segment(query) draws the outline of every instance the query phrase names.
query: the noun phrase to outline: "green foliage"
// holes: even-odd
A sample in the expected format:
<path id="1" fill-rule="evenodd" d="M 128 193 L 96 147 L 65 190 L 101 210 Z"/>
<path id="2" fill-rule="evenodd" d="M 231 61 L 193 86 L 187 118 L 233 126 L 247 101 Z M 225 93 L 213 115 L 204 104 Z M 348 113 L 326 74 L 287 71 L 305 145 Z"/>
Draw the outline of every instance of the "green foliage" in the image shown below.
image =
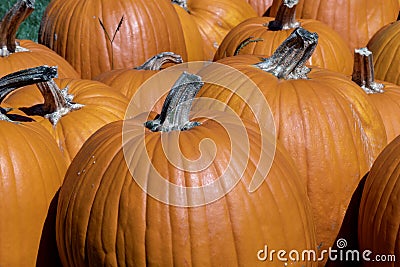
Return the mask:
<path id="1" fill-rule="evenodd" d="M 35 9 L 32 13 L 21 25 L 17 33 L 17 39 L 29 39 L 37 42 L 40 23 L 43 13 L 50 0 L 35 0 Z M 18 0 L 0 0 L 1 4 L 0 5 L 0 20 L 4 15 Z"/>

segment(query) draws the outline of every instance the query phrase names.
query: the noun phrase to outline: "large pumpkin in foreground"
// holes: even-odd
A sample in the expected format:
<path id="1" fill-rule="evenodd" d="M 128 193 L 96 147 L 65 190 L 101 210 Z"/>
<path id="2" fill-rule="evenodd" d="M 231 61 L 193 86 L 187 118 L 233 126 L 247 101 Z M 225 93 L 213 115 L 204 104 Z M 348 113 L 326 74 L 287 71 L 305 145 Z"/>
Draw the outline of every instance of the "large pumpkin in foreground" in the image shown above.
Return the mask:
<path id="1" fill-rule="evenodd" d="M 63 180 L 67 167 L 62 155 L 55 141 L 45 128 L 35 122 L 23 122 L 12 116 L 8 117 L 2 112 L 0 120 L 0 240 L 0 266 L 35 266 L 41 248 L 46 256 L 48 266 L 55 266 L 53 260 L 57 251 L 56 247 L 46 246 L 50 244 L 40 243 L 44 238 L 55 234 L 47 231 L 44 225 L 47 217 L 50 205 Z M 17 84 L 11 85 L 10 81 L 17 81 L 18 75 L 11 74 L 0 79 L 1 89 L 6 89 L 5 85 L 13 87 Z M 38 77 L 36 69 L 28 74 L 32 85 Z"/>
<path id="2" fill-rule="evenodd" d="M 303 65 L 307 60 L 317 40 L 316 35 L 298 27 L 271 57 L 262 59 L 252 55 L 242 55 L 224 58 L 216 62 L 230 66 L 244 73 L 257 85 L 271 107 L 276 127 L 277 138 L 282 142 L 293 158 L 300 173 L 310 199 L 316 224 L 318 244 L 322 244 L 322 249 L 328 249 L 333 243 L 339 230 L 350 199 L 360 180 L 369 169 L 379 153 L 387 143 L 384 125 L 379 113 L 362 89 L 344 74 L 314 67 L 309 68 Z M 251 95 L 245 102 L 236 94 L 242 90 L 238 80 L 229 76 L 231 88 L 236 88 L 233 92 L 215 85 L 205 85 L 199 92 L 198 97 L 209 97 L 226 103 L 242 117 L 253 120 L 254 115 L 245 103 L 256 100 L 257 95 Z M 227 75 L 217 70 L 213 73 L 216 77 Z"/>
<path id="3" fill-rule="evenodd" d="M 399 204 L 400 186 L 400 137 L 396 137 L 391 143 L 390 142 L 376 160 L 366 180 L 362 195 L 358 221 L 358 234 L 359 244 L 361 251 L 368 250 L 372 252 L 369 256 L 370 261 L 364 261 L 364 266 L 398 266 L 397 262 L 400 257 L 400 241 L 399 237 L 400 233 L 400 208 Z M 374 260 L 382 260 L 379 262 Z"/>
<path id="4" fill-rule="evenodd" d="M 57 242 L 63 264 L 69 266 L 223 266 L 265 265 L 256 258 L 258 253 L 261 259 L 265 256 L 261 251 L 266 247 L 291 250 L 316 249 L 314 230 L 308 199 L 291 160 L 281 146 L 277 146 L 271 169 L 265 180 L 255 192 L 249 194 L 248 189 L 252 175 L 257 171 L 260 153 L 260 135 L 257 125 L 244 122 L 245 127 L 232 124 L 234 133 L 247 133 L 250 151 L 244 150 L 244 135 L 232 140 L 224 127 L 230 123 L 226 113 L 215 113 L 213 118 L 196 118 L 201 125 L 183 120 L 183 124 L 172 121 L 171 125 L 161 124 L 161 132 L 152 132 L 160 129 L 155 126 L 158 119 L 147 129 L 143 124 L 148 120 L 146 115 L 127 120 L 112 123 L 102 128 L 87 141 L 70 165 L 60 192 L 57 217 Z M 206 166 L 198 147 L 206 139 L 211 139 L 215 146 L 215 157 Z M 230 186 L 224 182 L 237 178 L 237 183 L 232 190 L 211 202 L 205 201 L 218 192 L 226 190 Z M 249 153 L 248 162 L 240 160 L 229 163 L 231 156 L 238 155 L 241 150 Z M 315 266 L 315 262 L 294 261 L 292 266 Z M 168 199 L 164 202 L 147 194 L 151 190 Z M 228 168 L 232 175 L 222 179 L 218 179 Z M 174 164 L 187 164 L 183 170 Z M 245 167 L 241 174 L 239 165 L 243 163 Z M 189 205 L 203 199 L 203 204 Z M 231 145 L 240 149 L 232 152 Z M 164 108 L 159 118 L 162 123 Z M 279 260 L 275 258 L 273 264 L 279 264 Z M 194 191 L 184 190 L 186 186 Z M 157 174 L 161 175 L 161 179 L 157 180 Z M 208 155 L 211 150 L 204 150 Z M 181 205 L 175 202 L 190 204 Z M 162 185 L 170 181 L 168 186 Z"/>

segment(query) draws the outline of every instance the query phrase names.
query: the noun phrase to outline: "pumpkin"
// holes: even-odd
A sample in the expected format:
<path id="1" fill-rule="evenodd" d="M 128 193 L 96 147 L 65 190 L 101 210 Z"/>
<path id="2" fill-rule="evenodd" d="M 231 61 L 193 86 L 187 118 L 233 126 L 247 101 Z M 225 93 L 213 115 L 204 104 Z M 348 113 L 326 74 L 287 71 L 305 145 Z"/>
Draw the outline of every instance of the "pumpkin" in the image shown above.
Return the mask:
<path id="1" fill-rule="evenodd" d="M 276 49 L 292 32 L 296 28 L 300 26 L 311 32 L 317 32 L 319 36 L 319 43 L 309 62 L 311 65 L 329 69 L 347 74 L 351 74 L 352 68 L 352 55 L 345 41 L 331 28 L 322 22 L 312 19 L 304 19 L 296 20 L 295 16 L 298 0 L 284 0 L 282 3 L 276 18 L 268 17 L 257 17 L 248 19 L 243 22 L 231 30 L 224 39 L 218 49 L 213 60 L 218 60 L 222 58 L 237 55 L 253 54 L 266 57 L 271 55 Z"/>
<path id="2" fill-rule="evenodd" d="M 351 1 L 333 0 L 300 0 L 297 16 L 304 19 L 315 19 L 325 23 L 339 33 L 347 43 L 351 51 L 367 45 L 369 39 L 382 27 L 396 20 L 399 12 L 399 5 L 398 0 L 355 0 Z M 280 0 L 275 0 L 271 8 L 270 16 L 275 16 L 279 6 Z"/>
<path id="3" fill-rule="evenodd" d="M 0 205 L 0 266 L 36 266 L 40 243 L 43 236 L 54 234 L 45 230 L 44 225 L 50 204 L 61 184 L 66 171 L 67 167 L 55 141 L 45 128 L 34 122 L 19 121 L 16 117 L 8 117 L 2 108 L 0 123 Z M 45 81 L 55 73 L 45 71 L 40 73 L 36 68 L 13 73 L 0 78 L 0 91 L 7 90 L 12 87 L 31 84 L 37 81 Z M 46 247 L 47 263 L 54 266 L 54 262 L 50 261 L 54 256 L 49 254 L 56 252 L 58 248 Z M 19 75 L 28 75 L 28 79 L 21 79 Z"/>
<path id="4" fill-rule="evenodd" d="M 124 69 L 114 70 L 107 72 L 101 74 L 93 78 L 93 79 L 104 83 L 115 89 L 124 95 L 129 99 L 133 99 L 132 98 L 140 86 L 149 78 L 153 75 L 160 71 L 163 65 L 170 63 L 182 63 L 182 59 L 180 56 L 170 52 L 164 52 L 154 56 L 150 58 L 143 64 L 137 67 L 130 69 Z"/>
<path id="5" fill-rule="evenodd" d="M 22 114 L 40 122 L 52 135 L 56 140 L 64 156 L 67 163 L 69 163 L 89 136 L 101 127 L 110 122 L 122 119 L 124 117 L 126 108 L 128 104 L 128 99 L 105 84 L 96 81 L 81 79 L 59 79 L 37 84 L 40 90 L 24 87 L 16 91 L 11 91 L 4 97 L 3 106 L 15 109 L 15 113 Z"/>
<path id="6" fill-rule="evenodd" d="M 197 117 L 196 121 L 189 121 L 188 106 L 182 105 L 185 101 L 191 101 L 202 83 L 201 77 L 188 73 L 182 73 L 167 98 L 160 115 L 144 113 L 124 121 L 119 121 L 106 125 L 89 138 L 70 165 L 60 192 L 57 217 L 57 241 L 62 261 L 65 266 L 96 266 L 100 265 L 153 266 L 222 266 L 265 265 L 256 259 L 258 253 L 261 257 L 267 241 L 270 248 L 289 249 L 316 249 L 313 225 L 308 200 L 292 161 L 278 143 L 269 174 L 254 193 L 248 193 L 250 181 L 260 159 L 260 130 L 258 125 L 243 121 L 242 125 L 232 123 L 231 116 L 224 112 L 211 112 L 212 117 Z M 248 164 L 236 160 L 231 146 L 244 148 L 244 136 L 240 135 L 233 139 L 230 133 L 241 133 L 248 136 L 248 151 L 242 151 L 249 156 Z M 199 154 L 199 144 L 206 139 L 212 140 L 216 152 L 209 162 Z M 316 266 L 314 261 L 293 262 L 293 266 Z M 183 161 L 190 162 L 183 169 L 179 166 Z M 273 145 L 271 136 L 263 140 Z M 231 188 L 229 179 L 238 180 Z M 233 176 L 219 179 L 226 172 Z M 182 86 L 182 81 L 189 81 L 189 86 Z M 154 190 L 159 193 L 160 198 L 151 194 Z M 169 182 L 168 186 L 161 186 L 162 181 Z M 224 195 L 214 198 L 220 191 Z M 161 175 L 160 180 L 156 180 L 157 173 Z M 164 202 L 163 195 L 170 202 Z M 176 153 L 179 146 L 181 153 Z M 273 263 L 280 262 L 273 258 Z"/>
<path id="7" fill-rule="evenodd" d="M 59 77 L 63 77 L 78 78 L 79 76 L 72 66 L 64 59 L 53 51 L 42 45 L 36 43 L 30 40 L 16 40 L 16 32 L 20 25 L 31 13 L 34 9 L 34 1 L 18 0 L 14 5 L 3 17 L 0 22 L 0 77 L 24 69 L 35 67 L 42 65 L 58 66 Z"/>
<path id="8" fill-rule="evenodd" d="M 254 10 L 246 1 L 240 0 L 172 0 L 173 3 L 177 5 L 182 9 L 186 10 L 195 22 L 199 30 L 203 40 L 202 44 L 204 49 L 204 60 L 212 60 L 217 49 L 225 36 L 229 31 L 231 29 L 246 19 L 257 16 L 256 12 Z M 180 16 L 183 24 L 186 18 L 180 15 Z"/>
<path id="9" fill-rule="evenodd" d="M 390 143 L 385 148 L 374 163 L 366 180 L 362 195 L 359 211 L 358 224 L 358 236 L 360 251 L 370 250 L 372 253 L 368 255 L 370 261 L 363 261 L 363 266 L 377 266 L 376 260 L 382 260 L 380 265 L 387 266 L 397 266 L 396 260 L 400 257 L 400 253 L 399 249 L 400 245 L 399 235 L 400 217 L 400 213 L 398 199 L 399 193 L 400 176 L 399 171 L 400 137 L 398 136 Z M 375 258 L 377 255 L 382 255 L 381 258 Z"/>
<path id="10" fill-rule="evenodd" d="M 247 0 L 247 1 L 253 8 L 257 13 L 260 16 L 262 16 L 268 9 L 272 4 L 273 2 L 273 0 Z"/>
<path id="11" fill-rule="evenodd" d="M 50 3 L 44 12 L 39 32 L 38 41 L 55 51 L 67 60 L 80 74 L 85 79 L 90 79 L 102 73 L 113 69 L 130 68 L 142 64 L 145 60 L 154 55 L 166 51 L 171 51 L 182 56 L 186 62 L 187 56 L 184 35 L 178 16 L 169 1 L 148 0 L 144 1 L 128 0 L 109 1 L 91 0 L 87 1 L 73 0 L 55 0 Z"/>
<path id="12" fill-rule="evenodd" d="M 199 61 L 206 60 L 206 57 L 204 55 L 204 51 L 205 51 L 203 39 L 201 34 L 195 21 L 191 15 L 184 9 L 177 5 L 173 5 L 174 8 L 178 15 L 183 32 L 184 36 L 187 53 L 187 61 Z"/>
<path id="13" fill-rule="evenodd" d="M 355 50 L 355 61 L 352 79 L 355 82 L 368 94 L 371 101 L 377 108 L 381 116 L 385 126 L 388 142 L 390 142 L 400 134 L 400 86 L 388 82 L 377 80 L 375 81 L 374 75 L 373 56 L 372 52 L 365 48 Z"/>
<path id="14" fill-rule="evenodd" d="M 293 158 L 301 175 L 303 184 L 307 187 L 308 195 L 310 199 L 316 224 L 317 240 L 322 249 L 327 249 L 335 240 L 352 194 L 361 178 L 368 171 L 377 155 L 387 143 L 384 125 L 378 111 L 360 87 L 343 74 L 315 67 L 308 67 L 304 65 L 312 53 L 318 41 L 318 35 L 299 27 L 277 49 L 271 57 L 262 58 L 252 55 L 240 55 L 221 59 L 216 62 L 230 66 L 246 74 L 258 87 L 265 97 L 272 111 L 275 122 L 277 137 L 283 144 Z M 205 85 L 197 96 L 215 99 L 227 104 L 243 118 L 254 120 L 254 115 L 245 102 L 258 100 L 251 96 L 244 101 L 234 93 L 240 89 L 240 84 L 230 77 L 230 83 L 238 88 L 232 92 L 215 85 Z M 216 70 L 215 77 L 225 75 Z"/>
<path id="15" fill-rule="evenodd" d="M 374 54 L 374 65 L 375 75 L 376 79 L 393 83 L 400 85 L 400 55 L 396 52 L 399 47 L 398 40 L 400 37 L 400 20 L 389 24 L 379 30 L 369 41 L 367 45 L 368 49 Z"/>

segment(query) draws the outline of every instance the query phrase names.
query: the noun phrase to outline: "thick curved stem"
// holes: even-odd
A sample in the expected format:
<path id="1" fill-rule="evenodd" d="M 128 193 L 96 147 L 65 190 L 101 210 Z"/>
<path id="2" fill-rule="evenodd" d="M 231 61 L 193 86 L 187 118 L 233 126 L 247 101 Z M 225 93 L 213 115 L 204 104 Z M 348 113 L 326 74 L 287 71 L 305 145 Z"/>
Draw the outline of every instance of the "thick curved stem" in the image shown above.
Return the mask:
<path id="1" fill-rule="evenodd" d="M 57 77 L 57 67 L 39 66 L 40 67 L 31 68 L 19 71 L 12 73 L 0 78 L 0 103 L 11 93 L 17 89 L 24 86 L 35 84 L 39 82 L 45 82 Z M 10 121 L 13 122 L 12 117 L 17 115 L 6 115 L 12 109 L 6 108 L 0 108 L 0 120 Z"/>
<path id="2" fill-rule="evenodd" d="M 356 49 L 354 55 L 354 64 L 352 76 L 352 80 L 360 86 L 367 94 L 378 93 L 383 93 L 384 84 L 379 83 L 375 82 L 374 77 L 373 55 L 371 51 L 370 51 L 365 47 L 360 49 Z"/>
<path id="3" fill-rule="evenodd" d="M 154 132 L 158 131 L 169 132 L 175 130 L 188 130 L 201 124 L 198 122 L 191 122 L 189 119 L 189 115 L 193 100 L 195 96 L 204 84 L 201 80 L 201 77 L 197 75 L 184 72 L 177 80 L 168 94 L 164 103 L 160 114 L 153 120 L 147 121 L 144 126 Z"/>
<path id="4" fill-rule="evenodd" d="M 4 57 L 19 50 L 22 51 L 27 51 L 19 47 L 16 40 L 16 33 L 21 23 L 31 14 L 34 9 L 35 0 L 20 0 L 5 14 L 0 23 L 0 57 Z"/>
<path id="5" fill-rule="evenodd" d="M 139 70 L 160 70 L 163 65 L 167 63 L 173 63 L 178 64 L 183 62 L 182 57 L 172 52 L 162 52 L 152 57 L 146 61 L 146 62 L 139 66 L 134 68 L 134 69 Z"/>
<path id="6" fill-rule="evenodd" d="M 35 84 L 41 82 L 45 82 L 57 77 L 58 74 L 57 67 L 41 66 L 38 67 L 26 69 L 12 73 L 0 78 L 0 103 L 12 92 L 17 89 L 24 86 Z"/>
<path id="7" fill-rule="evenodd" d="M 74 96 L 68 93 L 68 87 L 60 89 L 54 81 L 55 80 L 49 80 L 51 81 L 37 83 L 37 87 L 38 87 L 44 99 L 44 103 L 30 107 L 26 108 L 20 108 L 24 113 L 31 116 L 36 115 L 42 116 L 46 118 L 51 122 L 53 126 L 56 126 L 59 120 L 64 116 L 75 110 L 81 109 L 84 105 L 72 102 Z"/>
<path id="8" fill-rule="evenodd" d="M 263 58 L 262 61 L 254 65 L 256 67 L 267 72 L 269 72 L 279 78 L 288 79 L 307 79 L 307 73 L 311 70 L 304 65 L 312 55 L 318 43 L 318 33 L 312 33 L 300 27 L 293 31 L 290 35 L 276 50 L 270 58 Z"/>
<path id="9" fill-rule="evenodd" d="M 190 14 L 190 10 L 188 9 L 187 0 L 172 0 L 170 1 L 174 4 L 176 4 L 183 8 L 184 10 Z"/>
<path id="10" fill-rule="evenodd" d="M 290 29 L 294 29 L 300 26 L 300 24 L 296 19 L 296 7 L 299 1 L 300 0 L 283 0 L 279 8 L 276 16 L 274 21 L 269 22 L 266 26 L 267 26 L 269 30 L 274 31 L 285 30 Z"/>

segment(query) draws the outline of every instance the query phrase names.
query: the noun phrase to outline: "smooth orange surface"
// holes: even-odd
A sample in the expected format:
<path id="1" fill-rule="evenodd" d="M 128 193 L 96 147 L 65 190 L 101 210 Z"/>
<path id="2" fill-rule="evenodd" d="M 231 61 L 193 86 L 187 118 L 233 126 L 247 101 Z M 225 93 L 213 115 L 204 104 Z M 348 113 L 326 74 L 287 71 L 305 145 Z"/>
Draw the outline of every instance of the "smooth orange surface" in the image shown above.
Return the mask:
<path id="1" fill-rule="evenodd" d="M 280 140 L 294 160 L 302 178 L 302 182 L 306 186 L 313 210 L 317 232 L 317 242 L 325 249 L 332 245 L 337 235 L 352 194 L 364 174 L 368 171 L 377 155 L 387 143 L 384 125 L 378 111 L 358 85 L 352 82 L 343 74 L 323 69 L 314 68 L 308 75 L 309 79 L 291 80 L 278 79 L 274 76 L 251 65 L 260 62 L 259 57 L 250 55 L 244 55 L 222 59 L 217 62 L 231 66 L 241 71 L 257 84 L 269 104 L 274 117 L 278 140 Z M 199 92 L 198 97 L 211 97 L 226 103 L 244 118 L 254 119 L 253 114 L 249 112 L 244 102 L 236 95 L 226 89 L 217 88 L 213 85 L 205 85 Z M 238 91 L 239 87 L 232 78 L 231 85 L 236 85 Z M 217 78 L 221 73 L 215 72 Z"/>
<path id="2" fill-rule="evenodd" d="M 60 192 L 57 219 L 57 241 L 62 261 L 65 266 L 93 266 L 108 265 L 147 266 L 258 266 L 266 263 L 257 261 L 257 253 L 266 244 L 271 248 L 290 249 L 316 249 L 314 230 L 308 199 L 299 179 L 299 175 L 290 158 L 282 147 L 278 145 L 272 168 L 265 181 L 254 194 L 247 191 L 251 175 L 255 170 L 259 150 L 257 142 L 259 135 L 249 124 L 247 129 L 251 146 L 250 161 L 242 178 L 233 190 L 220 199 L 207 205 L 193 208 L 185 208 L 166 205 L 145 194 L 132 177 L 128 169 L 121 146 L 122 138 L 122 122 L 115 122 L 104 127 L 89 139 L 71 164 Z M 128 120 L 128 137 L 125 144 L 130 148 L 137 160 L 149 157 L 152 165 L 168 180 L 173 183 L 192 187 L 211 182 L 219 176 L 228 162 L 230 152 L 230 141 L 224 128 L 213 120 L 201 120 L 204 124 L 179 134 L 179 143 L 185 156 L 190 159 L 197 159 L 199 142 L 208 137 L 216 144 L 217 156 L 207 168 L 199 172 L 189 172 L 180 170 L 167 161 L 160 146 L 160 133 L 145 132 L 145 141 L 135 134 L 136 130 L 142 131 L 144 119 Z M 131 168 L 148 172 L 150 166 L 143 161 L 136 163 L 132 159 Z M 315 262 L 296 262 L 291 266 L 316 266 Z M 172 133 L 166 133 L 167 143 L 174 138 Z M 167 195 L 169 188 L 158 188 Z M 145 149 L 135 148 L 145 143 Z M 184 198 L 184 194 L 170 197 Z M 202 196 L 187 195 L 189 198 Z M 173 158 L 179 162 L 180 157 Z M 152 186 L 149 180 L 147 186 Z"/>
<path id="3" fill-rule="evenodd" d="M 168 0 L 149 0 L 143 1 L 127 0 L 90 0 L 86 1 L 76 0 L 55 0 L 50 3 L 44 13 L 39 36 L 39 42 L 51 48 L 67 60 L 81 74 L 82 78 L 89 79 L 112 69 L 129 68 L 140 65 L 153 55 L 163 52 L 170 51 L 182 56 L 186 62 L 187 58 L 184 35 L 180 23 L 178 15 Z M 122 17 L 125 17 L 116 35 L 112 46 L 100 24 L 99 18 L 103 23 L 111 40 Z"/>
<path id="4" fill-rule="evenodd" d="M 46 233 L 44 225 L 50 204 L 61 184 L 67 167 L 54 139 L 42 126 L 36 123 L 25 123 L 17 124 L 4 121 L 0 121 L 0 236 L 0 266 L 35 266 L 41 237 L 51 233 Z M 49 250 L 55 252 L 54 247 Z M 51 265 L 52 261 L 47 263 Z"/>
<path id="5" fill-rule="evenodd" d="M 376 33 L 369 41 L 367 46 L 373 53 L 375 75 L 376 79 L 382 80 L 400 85 L 400 57 L 398 51 L 400 48 L 399 40 L 400 36 L 400 20 L 395 22 L 387 25 Z"/>

